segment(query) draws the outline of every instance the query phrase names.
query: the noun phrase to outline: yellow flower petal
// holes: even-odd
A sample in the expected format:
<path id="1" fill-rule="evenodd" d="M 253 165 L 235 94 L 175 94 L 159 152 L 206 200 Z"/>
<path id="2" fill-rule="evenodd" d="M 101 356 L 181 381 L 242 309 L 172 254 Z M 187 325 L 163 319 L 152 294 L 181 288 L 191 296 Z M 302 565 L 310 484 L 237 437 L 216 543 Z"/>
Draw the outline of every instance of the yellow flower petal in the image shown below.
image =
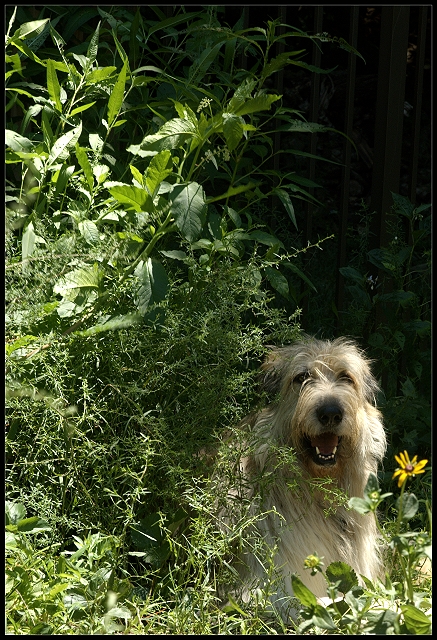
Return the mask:
<path id="1" fill-rule="evenodd" d="M 427 464 L 428 460 L 421 460 L 415 467 L 413 473 L 423 472 L 425 471 L 419 471 Z"/>

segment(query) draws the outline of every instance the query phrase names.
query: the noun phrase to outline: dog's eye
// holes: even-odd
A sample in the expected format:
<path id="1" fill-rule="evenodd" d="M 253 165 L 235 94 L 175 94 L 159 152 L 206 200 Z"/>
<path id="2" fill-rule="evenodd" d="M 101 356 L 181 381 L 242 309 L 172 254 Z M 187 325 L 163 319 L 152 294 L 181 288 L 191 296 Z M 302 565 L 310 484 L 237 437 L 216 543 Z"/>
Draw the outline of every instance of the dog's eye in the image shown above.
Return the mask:
<path id="1" fill-rule="evenodd" d="M 354 384 L 354 380 L 346 373 L 341 373 L 338 379 L 343 382 L 345 382 L 350 384 Z"/>
<path id="2" fill-rule="evenodd" d="M 293 380 L 293 382 L 299 384 L 303 384 L 304 381 L 310 377 L 310 373 L 307 371 L 304 372 L 296 376 Z"/>

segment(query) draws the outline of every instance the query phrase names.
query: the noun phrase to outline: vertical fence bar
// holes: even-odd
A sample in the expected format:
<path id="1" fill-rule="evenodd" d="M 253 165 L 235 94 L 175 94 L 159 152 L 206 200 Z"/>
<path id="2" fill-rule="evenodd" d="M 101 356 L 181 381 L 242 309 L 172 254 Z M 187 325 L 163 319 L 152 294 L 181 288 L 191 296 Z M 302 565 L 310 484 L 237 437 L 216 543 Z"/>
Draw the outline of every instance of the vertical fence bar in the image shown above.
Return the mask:
<path id="1" fill-rule="evenodd" d="M 374 164 L 372 178 L 371 208 L 376 211 L 373 223 L 373 236 L 374 246 L 384 245 L 386 237 L 386 213 L 390 210 L 392 203 L 391 192 L 399 192 L 405 91 L 406 59 L 408 39 L 409 15 L 409 6 L 383 6 L 381 14 L 381 28 L 376 111 L 374 153 Z"/>
<path id="2" fill-rule="evenodd" d="M 353 54 L 349 54 L 347 73 L 347 94 L 345 112 L 345 120 L 344 131 L 348 138 L 344 143 L 344 168 L 342 169 L 340 214 L 341 218 L 338 245 L 338 261 L 337 265 L 338 269 L 346 265 L 346 242 L 349 207 L 349 189 L 350 185 L 351 153 L 352 152 L 350 139 L 352 135 L 354 114 L 355 79 L 356 77 L 356 56 Z M 358 40 L 358 29 L 359 9 L 358 5 L 350 8 L 349 44 L 356 49 Z M 341 324 L 340 315 L 343 310 L 344 302 L 344 278 L 338 270 L 336 281 L 337 328 L 339 329 Z"/>
<path id="3" fill-rule="evenodd" d="M 410 161 L 410 174 L 409 197 L 413 205 L 416 200 L 416 194 L 419 151 L 419 141 L 422 99 L 424 68 L 427 20 L 427 16 L 428 6 L 421 6 L 419 9 L 417 51 L 414 87 L 413 108 L 412 112 L 413 118 L 412 137 L 412 141 Z"/>
<path id="4" fill-rule="evenodd" d="M 309 117 L 311 122 L 317 122 L 318 116 L 320 96 L 320 75 L 313 72 L 311 80 L 311 89 Z M 305 239 L 307 245 L 311 241 L 312 227 L 312 219 L 314 207 L 313 203 L 309 201 L 306 206 L 307 216 L 305 228 Z M 314 13 L 314 32 L 319 34 L 322 30 L 323 20 L 323 6 L 316 6 Z M 321 61 L 321 52 L 318 46 L 313 43 L 313 48 L 312 65 L 320 67 Z M 310 135 L 309 152 L 315 156 L 317 149 L 317 134 L 314 133 Z M 309 158 L 309 179 L 314 181 L 315 175 L 315 158 Z M 302 299 L 302 324 L 304 324 L 308 308 L 308 295 Z M 309 187 L 309 193 L 314 196 L 314 188 Z M 302 283 L 302 290 L 304 287 L 304 283 Z"/>

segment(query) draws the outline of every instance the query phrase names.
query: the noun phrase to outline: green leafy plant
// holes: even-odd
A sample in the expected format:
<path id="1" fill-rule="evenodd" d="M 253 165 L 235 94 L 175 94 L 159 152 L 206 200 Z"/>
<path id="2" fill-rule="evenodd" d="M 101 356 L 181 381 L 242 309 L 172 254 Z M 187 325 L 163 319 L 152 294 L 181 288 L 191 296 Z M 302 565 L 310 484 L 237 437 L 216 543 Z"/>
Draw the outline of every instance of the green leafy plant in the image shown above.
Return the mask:
<path id="1" fill-rule="evenodd" d="M 430 513 L 427 505 L 429 521 L 428 531 L 403 530 L 417 513 L 418 501 L 414 494 L 405 492 L 406 481 L 415 475 L 423 473 L 427 460 L 417 461 L 417 456 L 410 462 L 407 452 L 395 457 L 400 466 L 393 476 L 398 478 L 401 492 L 396 504 L 397 516 L 394 530 L 383 529 L 379 523 L 376 513 L 383 501 L 394 494 L 389 492 L 382 494 L 376 476 L 371 473 L 366 485 L 363 498 L 354 497 L 349 500 L 349 506 L 362 514 L 373 514 L 387 550 L 384 559 L 386 570 L 385 581 L 372 582 L 363 576 L 364 586 L 360 586 L 353 570 L 346 564 L 341 562 L 331 563 L 324 573 L 327 583 L 327 597 L 318 602 L 314 595 L 295 574 L 292 578 L 293 589 L 303 608 L 301 612 L 303 620 L 298 629 L 302 634 L 313 628 L 326 630 L 331 633 L 364 634 L 431 634 L 431 619 L 429 614 L 431 603 L 428 591 L 424 591 L 418 575 L 418 570 L 423 563 L 423 559 L 431 560 L 431 542 Z M 323 573 L 321 559 L 316 556 L 309 556 L 305 564 L 314 574 L 319 571 Z M 399 572 L 395 569 L 399 561 Z M 396 580 L 398 572 L 401 580 Z"/>

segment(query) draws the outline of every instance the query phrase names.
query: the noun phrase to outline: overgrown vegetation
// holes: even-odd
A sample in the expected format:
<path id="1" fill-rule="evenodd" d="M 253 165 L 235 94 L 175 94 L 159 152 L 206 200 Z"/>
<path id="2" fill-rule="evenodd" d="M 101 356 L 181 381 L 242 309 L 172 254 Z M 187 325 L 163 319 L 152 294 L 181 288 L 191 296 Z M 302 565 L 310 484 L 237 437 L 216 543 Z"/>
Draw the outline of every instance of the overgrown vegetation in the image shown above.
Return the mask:
<path id="1" fill-rule="evenodd" d="M 302 175 L 271 170 L 276 130 L 295 135 L 326 129 L 285 107 L 266 81 L 286 64 L 325 74 L 306 63 L 301 48 L 275 55 L 275 44 L 306 41 L 310 36 L 287 26 L 282 34 L 274 21 L 255 29 L 222 26 L 215 7 L 188 12 L 182 6 L 168 19 L 157 6 L 145 17 L 122 7 L 51 7 L 33 20 L 27 7 L 10 8 L 6 41 L 7 121 L 7 253 L 6 276 L 7 316 L 7 629 L 14 633 L 275 633 L 285 630 L 284 624 L 267 613 L 268 592 L 246 607 L 237 601 L 221 607 L 216 588 L 235 579 L 228 560 L 246 535 L 247 521 L 232 536 L 221 533 L 210 514 L 211 496 L 205 481 L 208 461 L 197 454 L 250 411 L 256 402 L 254 377 L 267 343 L 290 343 L 299 333 L 299 311 L 293 294 L 299 284 L 314 291 L 315 285 L 300 268 L 301 252 L 320 248 L 323 238 L 310 247 L 300 247 L 294 206 L 301 199 L 312 199 L 308 189 L 315 185 Z M 267 219 L 287 220 L 290 231 L 279 238 L 266 223 Z M 426 226 L 408 255 L 395 265 L 415 265 L 418 244 L 425 238 Z M 412 385 L 425 377 L 425 354 L 413 371 Z M 411 276 L 401 276 L 400 289 L 412 289 Z M 71 38 L 79 27 L 87 34 L 77 45 Z M 407 211 L 413 225 L 425 208 Z M 346 275 L 358 279 L 360 265 Z M 385 301 L 410 304 L 400 297 Z M 397 327 L 389 326 L 399 345 Z M 291 157 L 304 151 L 286 150 Z M 339 45 L 356 54 L 344 41 Z"/>

